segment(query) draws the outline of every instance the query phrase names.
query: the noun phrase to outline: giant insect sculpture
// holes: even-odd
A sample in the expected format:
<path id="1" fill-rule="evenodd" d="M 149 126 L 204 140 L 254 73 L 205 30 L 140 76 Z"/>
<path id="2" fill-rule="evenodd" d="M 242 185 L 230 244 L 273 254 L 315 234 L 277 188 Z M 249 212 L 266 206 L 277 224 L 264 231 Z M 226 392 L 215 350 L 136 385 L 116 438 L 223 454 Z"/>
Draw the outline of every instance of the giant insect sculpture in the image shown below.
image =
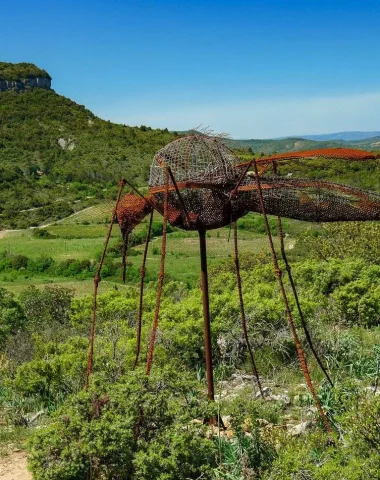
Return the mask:
<path id="1" fill-rule="evenodd" d="M 209 399 L 214 400 L 214 389 L 210 323 L 206 239 L 206 231 L 234 224 L 234 240 L 235 262 L 242 328 L 252 365 L 254 376 L 262 395 L 262 389 L 247 331 L 240 276 L 236 221 L 250 211 L 263 214 L 275 271 L 279 282 L 288 321 L 306 382 L 327 429 L 332 429 L 314 389 L 306 359 L 294 321 L 293 316 L 268 221 L 268 215 L 277 215 L 281 253 L 289 279 L 299 317 L 308 343 L 328 381 L 332 383 L 323 364 L 314 348 L 300 305 L 295 285 L 285 251 L 281 217 L 285 217 L 313 222 L 361 221 L 380 220 L 380 194 L 332 182 L 299 179 L 279 174 L 278 168 L 282 163 L 293 160 L 306 162 L 316 158 L 335 159 L 344 162 L 366 162 L 380 158 L 366 151 L 341 148 L 325 149 L 279 154 L 261 158 L 242 163 L 220 138 L 198 133 L 176 139 L 157 152 L 151 164 L 148 195 L 144 196 L 125 179 L 120 182 L 119 191 L 99 268 L 94 280 L 94 298 L 87 375 L 87 387 L 92 369 L 97 295 L 101 271 L 113 224 L 118 222 L 123 240 L 123 278 L 125 282 L 126 256 L 129 234 L 146 216 L 150 215 L 149 225 L 141 270 L 140 295 L 137 323 L 135 367 L 139 359 L 141 347 L 141 328 L 144 281 L 147 252 L 154 210 L 163 215 L 163 229 L 160 266 L 155 311 L 146 362 L 146 372 L 148 376 L 152 367 L 165 269 L 166 239 L 167 224 L 186 230 L 197 230 L 199 235 L 203 305 L 206 375 Z M 122 198 L 122 191 L 127 183 L 132 190 Z"/>

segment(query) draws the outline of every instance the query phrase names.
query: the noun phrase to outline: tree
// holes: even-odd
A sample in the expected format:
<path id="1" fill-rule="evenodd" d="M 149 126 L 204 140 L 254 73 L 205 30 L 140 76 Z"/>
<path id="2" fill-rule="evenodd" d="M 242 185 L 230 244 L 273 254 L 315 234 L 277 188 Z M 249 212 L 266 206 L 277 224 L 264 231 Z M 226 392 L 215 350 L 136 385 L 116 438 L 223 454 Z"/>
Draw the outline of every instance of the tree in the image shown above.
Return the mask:
<path id="1" fill-rule="evenodd" d="M 29 325 L 37 331 L 45 328 L 55 323 L 62 325 L 67 325 L 69 321 L 69 314 L 72 300 L 74 293 L 72 289 L 59 286 L 45 287 L 45 290 L 38 290 L 35 286 L 31 286 L 21 293 L 20 298 L 25 310 Z"/>
<path id="2" fill-rule="evenodd" d="M 17 301 L 12 293 L 1 287 L 0 288 L 0 349 L 4 348 L 7 339 L 10 335 L 14 335 L 20 331 L 25 327 L 26 319 L 24 312 L 21 306 Z"/>

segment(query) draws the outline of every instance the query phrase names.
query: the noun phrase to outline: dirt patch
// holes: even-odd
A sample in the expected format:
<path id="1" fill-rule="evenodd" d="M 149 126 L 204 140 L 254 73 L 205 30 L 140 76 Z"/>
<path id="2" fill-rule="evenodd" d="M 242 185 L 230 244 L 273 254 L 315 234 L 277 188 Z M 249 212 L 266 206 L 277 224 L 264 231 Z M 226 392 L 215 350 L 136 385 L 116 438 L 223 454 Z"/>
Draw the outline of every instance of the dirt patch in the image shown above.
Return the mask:
<path id="1" fill-rule="evenodd" d="M 0 480 L 32 480 L 32 475 L 27 469 L 27 457 L 25 452 L 14 452 L 4 457 L 0 457 Z"/>

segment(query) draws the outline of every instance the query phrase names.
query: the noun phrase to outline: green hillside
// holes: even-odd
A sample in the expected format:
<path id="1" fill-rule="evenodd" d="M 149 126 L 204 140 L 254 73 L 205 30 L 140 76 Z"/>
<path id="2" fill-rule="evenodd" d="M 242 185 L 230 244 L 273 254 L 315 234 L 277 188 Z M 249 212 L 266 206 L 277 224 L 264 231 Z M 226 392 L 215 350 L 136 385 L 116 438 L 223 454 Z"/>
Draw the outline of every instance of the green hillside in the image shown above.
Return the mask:
<path id="1" fill-rule="evenodd" d="M 24 93 L 10 91 L 0 92 L 0 229 L 9 228 L 22 228 L 48 222 L 65 216 L 88 205 L 101 198 L 112 198 L 118 178 L 125 176 L 137 184 L 146 182 L 152 157 L 157 150 L 176 137 L 166 130 L 154 130 L 149 127 L 131 127 L 112 123 L 98 118 L 84 107 L 50 90 L 35 88 Z"/>
<path id="2" fill-rule="evenodd" d="M 380 150 L 380 136 L 375 136 L 377 137 L 373 137 L 356 141 L 350 142 L 352 146 L 356 147 L 354 148 L 359 148 L 371 150 Z"/>

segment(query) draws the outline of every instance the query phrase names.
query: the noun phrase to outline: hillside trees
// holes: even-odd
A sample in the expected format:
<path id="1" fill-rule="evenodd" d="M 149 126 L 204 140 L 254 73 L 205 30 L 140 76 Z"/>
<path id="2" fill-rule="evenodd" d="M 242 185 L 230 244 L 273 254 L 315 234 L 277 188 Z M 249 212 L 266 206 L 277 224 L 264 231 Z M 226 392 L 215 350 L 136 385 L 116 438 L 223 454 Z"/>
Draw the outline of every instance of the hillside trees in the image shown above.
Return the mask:
<path id="1" fill-rule="evenodd" d="M 28 226 L 71 214 L 74 199 L 66 187 L 75 181 L 85 185 L 98 185 L 99 192 L 110 182 L 115 185 L 123 175 L 136 184 L 146 183 L 151 159 L 156 151 L 176 137 L 166 130 L 156 130 L 146 127 L 130 127 L 107 122 L 96 117 L 88 109 L 50 90 L 36 89 L 21 94 L 12 91 L 0 92 L 0 161 L 1 165 L 0 180 L 3 184 L 0 195 L 0 228 L 11 228 Z M 41 211 L 30 217 L 19 211 L 42 207 Z M 66 210 L 62 213 L 56 204 L 58 200 L 66 205 Z"/>
<path id="2" fill-rule="evenodd" d="M 23 62 L 15 64 L 16 63 L 0 62 L 0 80 L 9 80 L 13 81 L 20 80 L 30 77 L 42 77 L 51 79 L 50 75 L 44 70 L 39 68 L 35 65 L 30 63 Z"/>

